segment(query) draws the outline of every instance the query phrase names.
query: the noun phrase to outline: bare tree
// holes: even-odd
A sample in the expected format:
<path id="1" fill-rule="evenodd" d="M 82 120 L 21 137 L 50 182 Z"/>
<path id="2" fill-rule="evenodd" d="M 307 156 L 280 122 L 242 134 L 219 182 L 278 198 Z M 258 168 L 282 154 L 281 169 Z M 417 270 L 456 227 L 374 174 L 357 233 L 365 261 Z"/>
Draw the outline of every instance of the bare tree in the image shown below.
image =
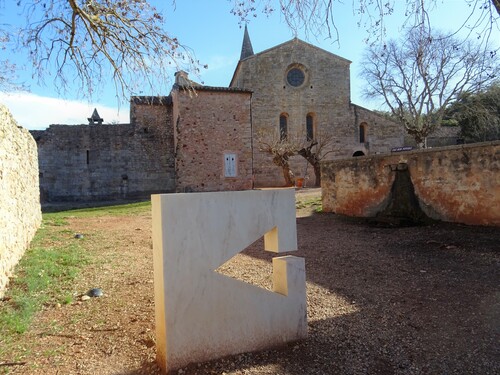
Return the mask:
<path id="1" fill-rule="evenodd" d="M 161 86 L 170 73 L 169 68 L 174 67 L 196 74 L 201 68 L 192 51 L 181 44 L 179 40 L 166 32 L 164 16 L 146 0 L 20 0 L 15 3 L 26 20 L 25 26 L 18 30 L 11 30 L 7 23 L 0 24 L 0 49 L 6 52 L 20 50 L 25 51 L 36 78 L 43 83 L 49 77 L 62 94 L 78 83 L 81 96 L 90 96 L 110 78 L 114 83 L 117 95 L 121 97 L 145 91 L 161 93 L 166 88 Z M 306 34 L 323 35 L 339 39 L 334 18 L 336 7 L 343 0 L 228 0 L 233 3 L 232 12 L 244 21 L 262 11 L 267 14 L 277 11 L 282 13 L 289 27 L 294 30 L 304 29 Z M 352 0 L 353 13 L 357 14 L 359 23 L 369 31 L 369 35 L 383 36 L 385 32 L 384 21 L 393 13 L 396 0 Z M 500 0 L 461 0 L 470 5 L 471 13 L 464 27 L 469 28 L 471 34 L 486 39 L 497 24 L 500 12 Z M 438 4 L 439 0 L 405 0 L 406 10 L 405 26 L 430 28 L 428 13 Z M 7 52 L 0 59 L 0 66 L 5 67 L 0 70 L 0 89 L 6 89 L 12 82 L 12 68 L 16 67 L 6 59 Z M 55 76 L 49 76 L 55 66 Z"/>
<path id="2" fill-rule="evenodd" d="M 15 83 L 16 72 L 17 68 L 15 64 L 11 63 L 8 59 L 0 59 L 0 91 L 10 92 L 19 89 L 23 88 L 20 83 Z M 0 51 L 2 51 L 2 55 L 6 56 L 8 53 L 6 46 L 10 40 L 10 35 L 6 32 L 0 29 Z"/>
<path id="3" fill-rule="evenodd" d="M 414 29 L 408 32 L 400 42 L 392 40 L 382 47 L 369 47 L 364 57 L 362 74 L 366 81 L 365 95 L 373 98 L 380 97 L 404 126 L 408 133 L 414 137 L 417 144 L 424 148 L 426 138 L 441 122 L 446 106 L 464 92 L 476 92 L 492 81 L 498 73 L 498 64 L 495 54 L 486 54 L 480 45 L 471 41 L 462 41 L 436 33 L 429 35 Z"/>
<path id="4" fill-rule="evenodd" d="M 291 157 L 298 155 L 302 156 L 313 168 L 315 176 L 315 186 L 320 186 L 321 182 L 320 167 L 320 162 L 329 154 L 333 152 L 332 147 L 333 136 L 329 135 L 318 134 L 314 139 L 308 139 L 302 134 L 288 134 L 285 138 L 280 136 L 277 132 L 260 132 L 257 136 L 257 142 L 259 146 L 259 150 L 272 156 L 273 163 L 282 168 L 283 175 L 287 186 L 293 186 L 295 183 L 295 175 L 291 169 L 289 162 Z"/>
<path id="5" fill-rule="evenodd" d="M 164 82 L 172 67 L 198 73 L 200 66 L 192 52 L 164 30 L 164 17 L 147 0 L 31 0 L 16 2 L 20 12 L 26 19 L 25 26 L 19 30 L 9 30 L 5 23 L 0 28 L 3 36 L 0 40 L 0 47 L 4 49 L 29 51 L 28 58 L 39 81 L 43 83 L 55 67 L 54 84 L 62 93 L 77 82 L 82 96 L 91 96 L 95 89 L 110 79 L 114 82 L 117 94 L 121 97 L 144 90 L 149 90 L 160 93 L 159 83 Z M 7 61 L 0 57 L 0 65 Z"/>
<path id="6" fill-rule="evenodd" d="M 297 154 L 305 158 L 307 161 L 313 168 L 315 176 L 315 186 L 321 186 L 320 162 L 325 159 L 325 157 L 333 151 L 331 147 L 333 140 L 333 136 L 329 135 L 320 134 L 313 139 L 307 140 L 305 144 L 301 145 L 303 146 L 297 150 Z"/>
<path id="7" fill-rule="evenodd" d="M 233 4 L 232 13 L 238 16 L 241 20 L 246 22 L 249 18 L 258 16 L 259 13 L 269 14 L 275 12 L 281 12 L 285 21 L 293 31 L 303 30 L 307 35 L 311 34 L 315 36 L 325 35 L 337 41 L 339 37 L 335 17 L 336 10 L 344 0 L 263 0 L 259 1 L 251 0 L 231 0 Z M 405 8 L 404 17 L 401 22 L 403 27 L 430 30 L 431 26 L 429 14 L 437 7 L 441 5 L 439 0 L 352 0 L 353 15 L 358 17 L 358 25 L 367 29 L 367 40 L 384 39 L 385 33 L 385 20 L 394 14 L 396 2 L 404 4 Z M 498 22 L 500 14 L 500 0 L 460 0 L 469 6 L 470 11 L 465 22 L 459 29 L 467 29 L 471 38 L 482 38 L 487 41 L 494 29 L 498 29 Z M 453 30 L 454 34 L 459 30 Z"/>
<path id="8" fill-rule="evenodd" d="M 286 186 L 294 186 L 295 182 L 295 176 L 289 164 L 289 158 L 297 154 L 297 150 L 301 147 L 297 137 L 289 135 L 286 137 L 281 137 L 278 132 L 260 132 L 257 136 L 257 141 L 260 151 L 270 155 L 274 164 L 282 169 L 282 171 Z"/>

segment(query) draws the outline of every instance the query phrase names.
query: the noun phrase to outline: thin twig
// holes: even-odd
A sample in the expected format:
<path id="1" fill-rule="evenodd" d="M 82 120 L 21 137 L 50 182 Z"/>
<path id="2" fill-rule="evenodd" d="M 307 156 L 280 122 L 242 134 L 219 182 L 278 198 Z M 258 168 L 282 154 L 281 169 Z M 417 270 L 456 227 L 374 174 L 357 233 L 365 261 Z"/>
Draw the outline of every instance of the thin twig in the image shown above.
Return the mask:
<path id="1" fill-rule="evenodd" d="M 105 328 L 101 329 L 95 328 L 91 328 L 90 331 L 97 332 L 114 331 L 116 331 L 122 328 L 118 327 L 115 327 L 117 328 Z"/>
<path id="2" fill-rule="evenodd" d="M 17 366 L 21 366 L 27 364 L 27 362 L 0 362 L 0 367 Z"/>

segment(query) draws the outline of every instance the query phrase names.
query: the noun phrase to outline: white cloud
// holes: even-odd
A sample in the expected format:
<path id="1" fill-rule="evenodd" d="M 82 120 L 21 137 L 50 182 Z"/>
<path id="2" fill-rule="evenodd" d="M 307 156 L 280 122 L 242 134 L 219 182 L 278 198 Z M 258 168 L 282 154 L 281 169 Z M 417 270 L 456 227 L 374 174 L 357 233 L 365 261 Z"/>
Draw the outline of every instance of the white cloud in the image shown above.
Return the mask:
<path id="1" fill-rule="evenodd" d="M 22 92 L 20 93 L 0 93 L 0 102 L 8 107 L 18 124 L 27 129 L 44 129 L 48 127 L 52 124 L 65 124 L 69 125 L 78 124 L 84 124 L 88 123 L 87 118 L 90 117 L 94 109 L 97 108 L 99 115 L 104 119 L 104 123 L 113 123 L 111 122 L 125 123 L 129 123 L 129 108 L 122 107 L 118 112 L 118 109 L 99 104 L 90 104 L 86 102 L 69 100 L 65 100 L 49 97 L 45 97 L 29 93 Z"/>

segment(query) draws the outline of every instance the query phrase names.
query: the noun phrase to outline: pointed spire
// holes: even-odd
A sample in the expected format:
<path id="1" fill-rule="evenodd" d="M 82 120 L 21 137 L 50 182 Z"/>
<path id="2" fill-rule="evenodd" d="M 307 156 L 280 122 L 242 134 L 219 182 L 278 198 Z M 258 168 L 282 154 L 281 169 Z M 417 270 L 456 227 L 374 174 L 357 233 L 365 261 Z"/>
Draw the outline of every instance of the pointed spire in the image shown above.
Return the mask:
<path id="1" fill-rule="evenodd" d="M 93 125 L 97 124 L 98 125 L 102 125 L 103 121 L 103 120 L 98 113 L 96 108 L 95 107 L 91 117 L 89 119 L 88 117 L 89 125 Z"/>
<path id="2" fill-rule="evenodd" d="M 254 55 L 253 49 L 248 32 L 247 25 L 245 24 L 244 38 L 243 39 L 242 48 L 241 53 L 240 60 L 242 60 L 250 56 Z"/>

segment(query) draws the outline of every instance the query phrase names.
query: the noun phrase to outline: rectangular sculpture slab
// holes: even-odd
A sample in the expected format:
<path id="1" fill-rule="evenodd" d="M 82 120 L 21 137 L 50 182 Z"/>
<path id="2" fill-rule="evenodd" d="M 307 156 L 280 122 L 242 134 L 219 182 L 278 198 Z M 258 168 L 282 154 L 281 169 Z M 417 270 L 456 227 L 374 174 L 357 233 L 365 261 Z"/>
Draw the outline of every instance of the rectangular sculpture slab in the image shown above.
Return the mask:
<path id="1" fill-rule="evenodd" d="M 200 362 L 239 353 L 264 349 L 304 338 L 307 334 L 305 275 L 305 259 L 291 256 L 273 258 L 273 292 L 231 278 L 215 272 L 217 268 L 263 236 L 266 250 L 276 252 L 295 251 L 297 247 L 294 189 L 278 189 L 274 190 L 152 195 L 155 306 L 157 361 L 167 373 L 193 363 Z"/>

